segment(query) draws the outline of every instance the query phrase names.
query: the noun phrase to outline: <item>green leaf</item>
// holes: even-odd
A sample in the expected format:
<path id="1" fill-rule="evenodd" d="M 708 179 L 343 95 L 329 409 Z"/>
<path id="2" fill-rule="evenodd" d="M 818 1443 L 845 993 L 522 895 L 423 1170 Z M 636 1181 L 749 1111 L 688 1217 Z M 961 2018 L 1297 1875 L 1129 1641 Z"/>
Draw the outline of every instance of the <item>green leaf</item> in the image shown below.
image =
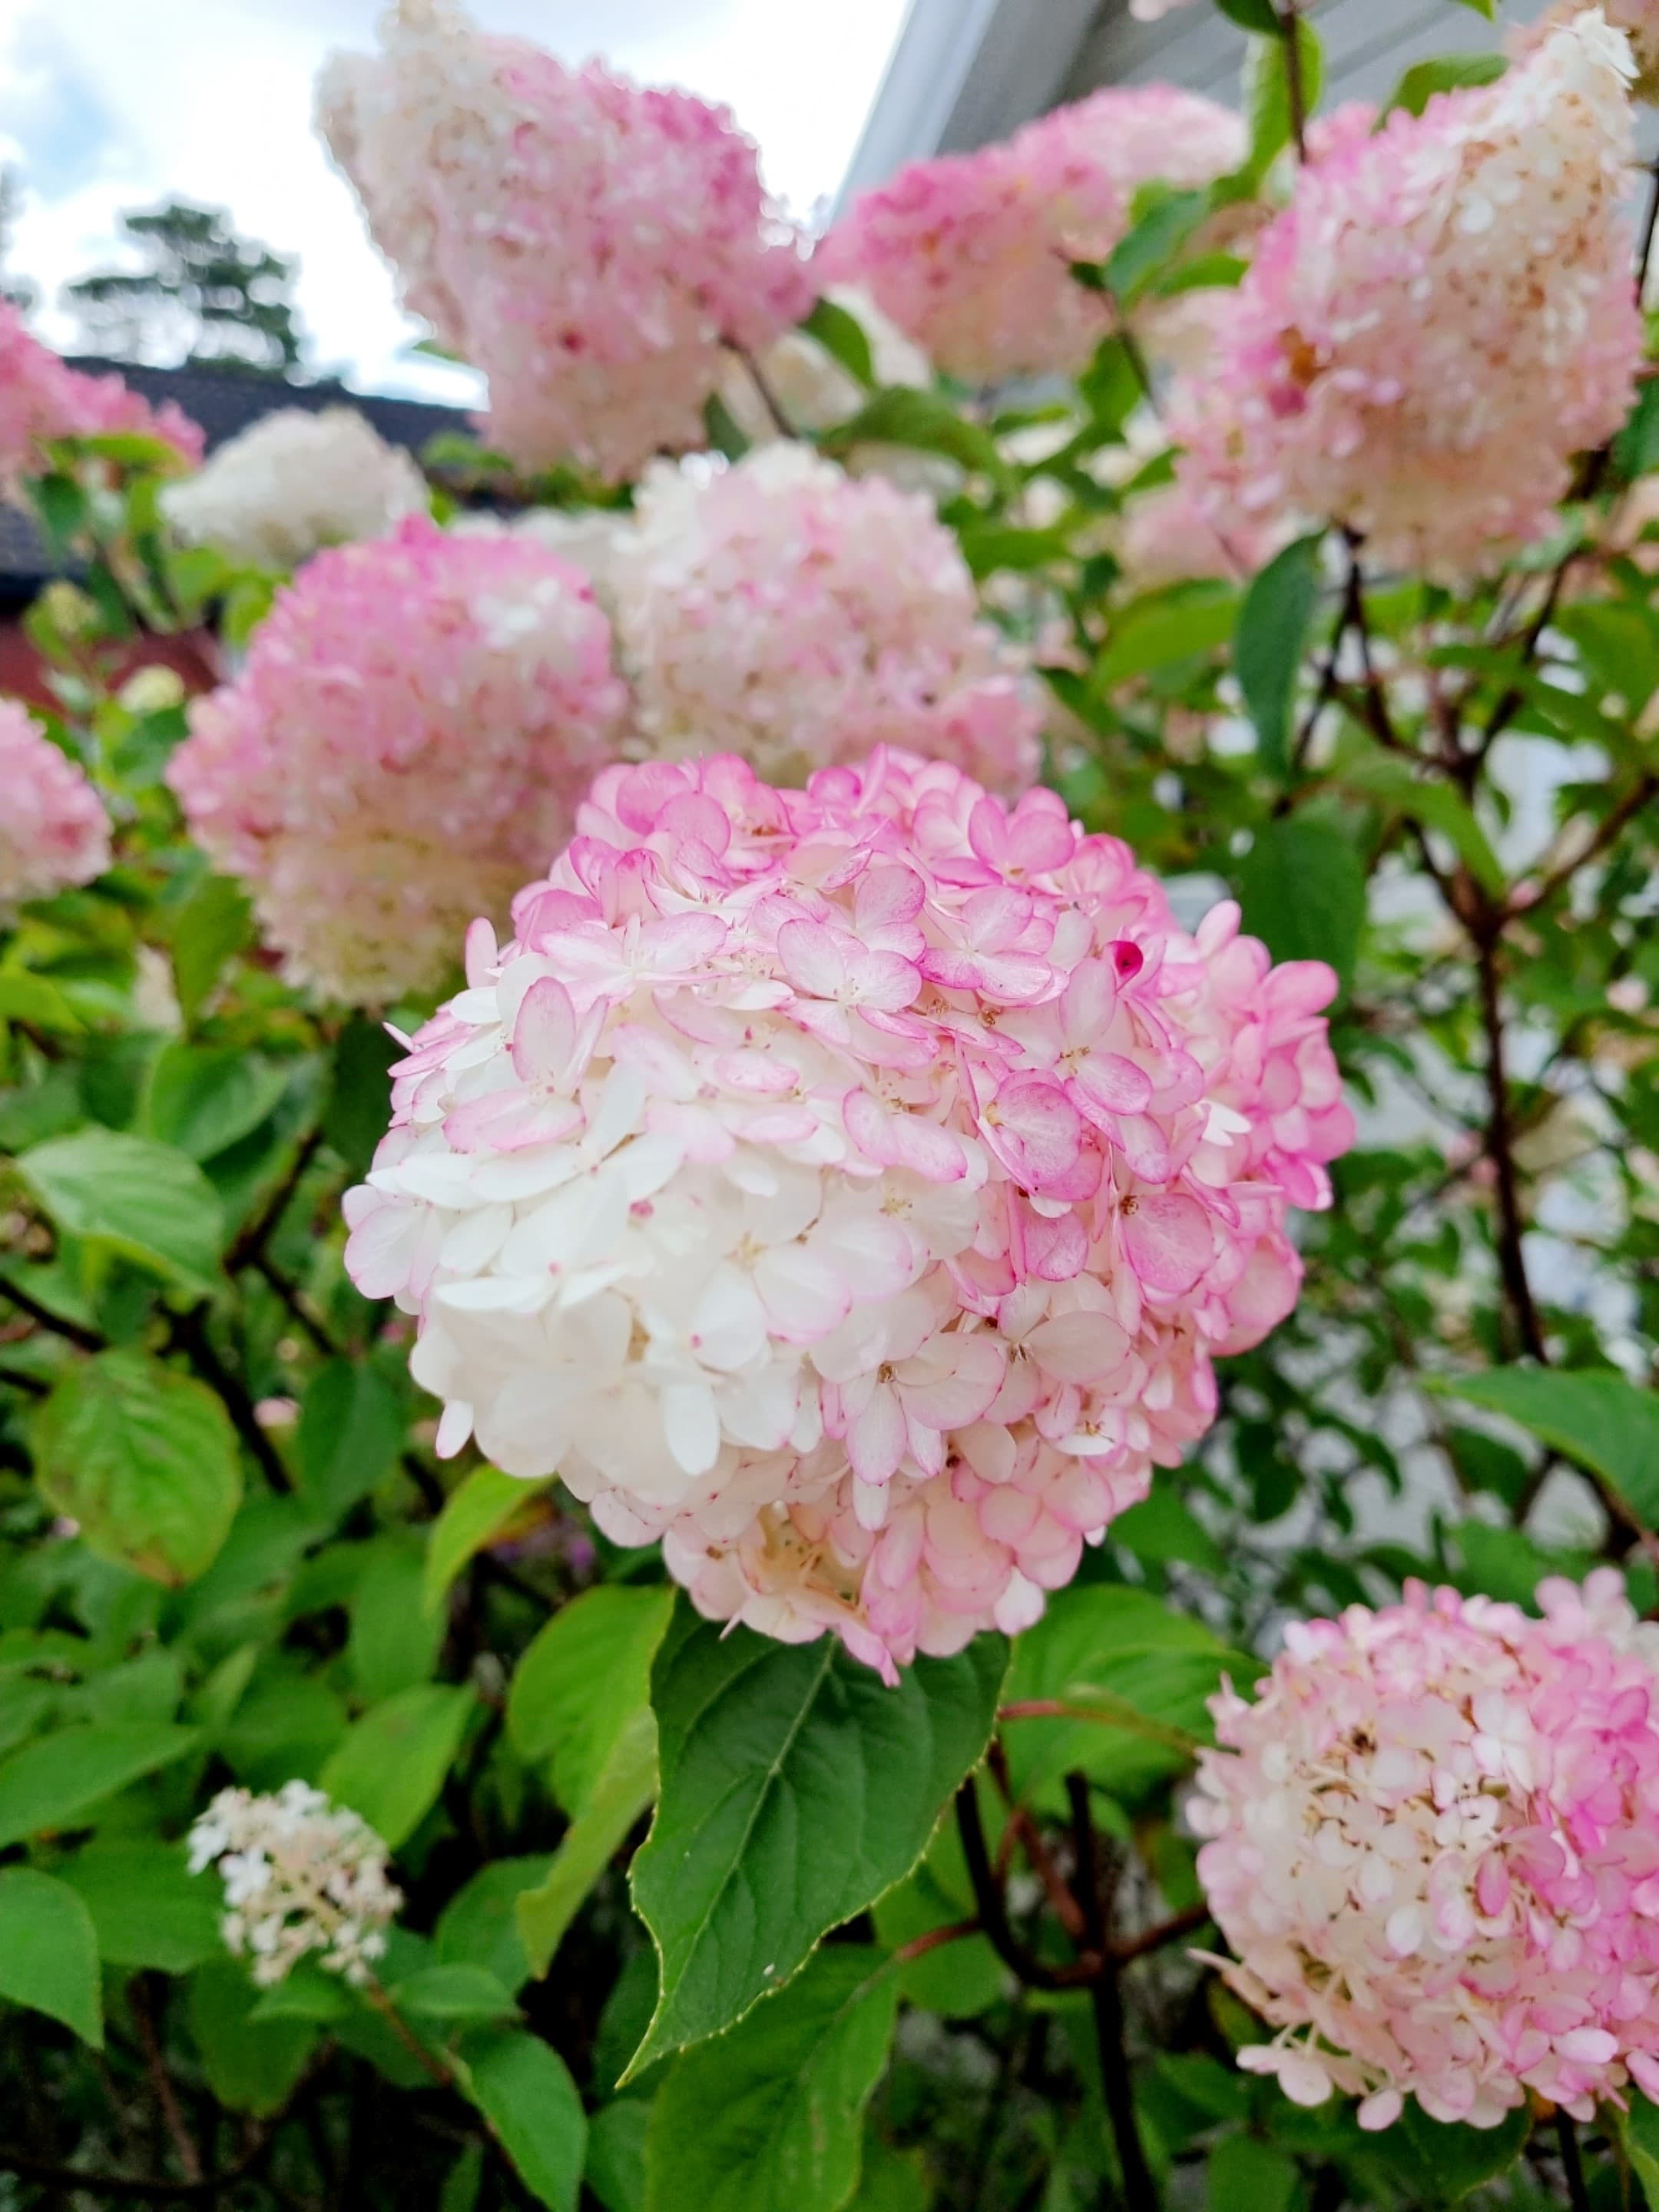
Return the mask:
<path id="1" fill-rule="evenodd" d="M 75 1364 L 42 1406 L 33 1425 L 36 1475 L 41 1493 L 57 1511 L 79 1522 L 82 1536 L 96 1553 L 170 1587 L 183 1586 L 203 1574 L 220 1551 L 241 1500 L 242 1480 L 236 1436 L 221 1401 L 209 1387 L 137 1352 L 110 1351 Z"/>
<path id="2" fill-rule="evenodd" d="M 1504 76 L 1509 65 L 1506 57 L 1492 51 L 1439 56 L 1419 62 L 1406 70 L 1378 116 L 1378 125 L 1397 108 L 1420 118 L 1433 96 L 1443 92 L 1490 85 Z M 1475 4 L 1475 0 L 1465 0 L 1465 4 Z"/>
<path id="3" fill-rule="evenodd" d="M 1215 650 L 1233 637 L 1237 627 L 1239 593 L 1224 583 L 1204 581 L 1177 585 L 1143 597 L 1124 611 L 1097 660 L 1091 678 L 1091 689 L 1101 696 L 1132 678 Z"/>
<path id="4" fill-rule="evenodd" d="M 1225 1669 L 1240 1683 L 1254 1680 L 1257 1662 L 1228 1650 L 1202 1622 L 1170 1608 L 1150 1592 L 1120 1584 L 1074 1585 L 1053 1595 L 1042 1619 L 1018 1639 L 1004 1696 L 1007 1705 L 1054 1699 L 1097 1711 L 1103 1720 L 1020 1719 L 1006 1725 L 1005 1742 L 1017 1794 L 1022 1800 L 1063 1802 L 1061 1777 L 1076 1766 L 1129 1802 L 1189 1764 L 1193 1741 L 1211 1740 L 1206 1702 Z"/>
<path id="5" fill-rule="evenodd" d="M 397 1983 L 388 1993 L 400 2012 L 425 2019 L 452 2022 L 499 2020 L 516 2011 L 513 1993 L 488 1969 L 469 1963 L 457 1962 L 432 1965 Z"/>
<path id="6" fill-rule="evenodd" d="M 682 1598 L 653 1669 L 653 1699 L 659 1723 L 661 1790 L 651 1835 L 632 1865 L 634 1901 L 657 1942 L 663 1972 L 658 2008 L 633 2067 L 730 2026 L 768 1990 L 787 1983 L 825 1932 L 867 1906 L 917 1864 L 944 1806 L 988 1742 L 1007 1656 L 1001 1638 L 981 1635 L 952 1660 L 921 1659 L 890 1688 L 830 1638 L 798 1647 L 698 1620 Z"/>
<path id="7" fill-rule="evenodd" d="M 221 1953 L 222 1890 L 216 1878 L 190 1875 L 184 1845 L 144 1840 L 113 1840 L 90 1844 L 59 1869 L 62 1879 L 78 1893 L 89 1911 L 103 1960 L 120 1968 L 151 1968 L 179 1975 Z"/>
<path id="8" fill-rule="evenodd" d="M 1444 836 L 1483 887 L 1497 896 L 1506 887 L 1503 869 L 1471 807 L 1447 784 L 1419 781 L 1409 762 L 1382 751 L 1351 732 L 1340 745 L 1330 770 L 1332 780 L 1352 791 L 1381 801 L 1389 811 L 1407 815 Z"/>
<path id="9" fill-rule="evenodd" d="M 0 1847 L 84 1824 L 85 1816 L 105 1799 L 135 1781 L 193 1752 L 200 1741 L 198 1730 L 165 1724 L 107 1726 L 72 1724 L 21 1749 L 0 1763 Z"/>
<path id="10" fill-rule="evenodd" d="M 824 450 L 839 455 L 859 445 L 870 442 L 893 444 L 943 453 L 969 471 L 980 471 L 1000 481 L 1008 477 L 1008 467 L 990 433 L 961 416 L 943 395 L 923 389 L 893 386 L 878 392 L 857 415 L 821 438 Z"/>
<path id="11" fill-rule="evenodd" d="M 1428 1388 L 1503 1416 L 1530 1431 L 1543 1443 L 1602 1479 L 1626 1504 L 1644 1528 L 1659 1527 L 1659 1395 L 1612 1371 L 1564 1371 L 1516 1366 L 1472 1376 L 1435 1377 Z"/>
<path id="12" fill-rule="evenodd" d="M 516 1752 L 528 1763 L 551 1762 L 554 1794 L 568 1812 L 578 1816 L 588 1804 L 620 1737 L 635 1713 L 648 1705 L 652 1661 L 673 1611 L 673 1593 L 670 1588 L 602 1584 L 578 1595 L 543 1627 L 520 1659 L 513 1678 L 507 1710 L 507 1730 Z"/>
<path id="13" fill-rule="evenodd" d="M 330 1087 L 321 1121 L 325 1137 L 355 1178 L 367 1173 L 378 1143 L 386 1133 L 391 1117 L 390 1068 L 404 1056 L 404 1049 L 380 1024 L 356 1014 L 343 1028 L 334 1048 Z"/>
<path id="14" fill-rule="evenodd" d="M 404 1435 L 404 1407 L 396 1389 L 368 1362 L 336 1359 L 325 1364 L 308 1383 L 301 1406 L 298 1444 L 301 1486 L 308 1499 L 336 1520 L 381 1486 L 395 1468 Z"/>
<path id="15" fill-rule="evenodd" d="M 1133 304 L 1156 278 L 1165 271 L 1173 257 L 1200 226 L 1210 211 L 1210 195 L 1206 191 L 1158 189 L 1105 262 L 1102 271 L 1105 289 L 1124 305 Z"/>
<path id="16" fill-rule="evenodd" d="M 1246 30 L 1272 37 L 1282 37 L 1283 27 L 1273 0 L 1216 0 L 1220 11 L 1231 21 Z"/>
<path id="17" fill-rule="evenodd" d="M 819 298 L 799 327 L 819 343 L 864 389 L 873 390 L 878 383 L 870 339 L 854 314 L 825 296 Z"/>
<path id="18" fill-rule="evenodd" d="M 460 2070 L 460 2087 L 480 2112 L 525 2185 L 551 2212 L 575 2212 L 586 2154 L 586 2124 L 579 2094 L 563 2063 L 546 2044 L 523 2032 L 501 2032 L 468 2039 Z"/>
<path id="19" fill-rule="evenodd" d="M 1375 2140 L 1389 2172 L 1406 2184 L 1416 2202 L 1437 2207 L 1455 2205 L 1513 2166 L 1523 2148 L 1531 2128 L 1530 2114 L 1523 2109 L 1509 2114 L 1492 2130 L 1435 2122 L 1422 2112 L 1413 2099 L 1408 2099 L 1401 2121 Z"/>
<path id="20" fill-rule="evenodd" d="M 103 2042 L 101 1992 L 97 1940 L 91 1916 L 81 1897 L 64 1882 L 26 1866 L 0 1869 L 0 1998 L 41 2012 L 69 2027 L 81 2039 L 100 2049 Z"/>
<path id="21" fill-rule="evenodd" d="M 210 2090 L 228 2108 L 264 2117 L 280 2111 L 296 2086 L 317 2040 L 317 2025 L 301 2018 L 252 2018 L 259 1996 L 240 1961 L 223 1955 L 197 1968 L 190 1981 L 189 2016 L 191 2032 Z"/>
<path id="22" fill-rule="evenodd" d="M 437 2212 L 475 2212 L 481 2194 L 485 2145 L 475 2140 L 465 2147 L 447 2174 L 439 2199 Z"/>
<path id="23" fill-rule="evenodd" d="M 232 957 L 253 941 L 256 932 L 252 904 L 240 885 L 227 878 L 209 875 L 169 918 L 168 929 L 176 988 L 185 1020 L 192 1022 Z"/>
<path id="24" fill-rule="evenodd" d="M 1352 840 L 1327 821 L 1287 815 L 1263 824 L 1234 874 L 1246 931 L 1264 941 L 1275 961 L 1326 960 L 1335 970 L 1345 991 L 1351 987 L 1366 916 L 1366 879 L 1363 856 Z"/>
<path id="25" fill-rule="evenodd" d="M 197 1292 L 210 1295 L 216 1285 L 223 1220 L 220 1200 L 195 1162 L 173 1147 L 102 1127 L 91 1127 L 33 1147 L 21 1155 L 16 1165 L 36 1197 L 60 1231 L 118 1254 Z"/>
<path id="26" fill-rule="evenodd" d="M 1659 2205 L 1659 2109 L 1643 2094 L 1632 2087 L 1623 2121 L 1623 2138 L 1632 2171 L 1641 2184 L 1650 2207 Z"/>
<path id="27" fill-rule="evenodd" d="M 473 1964 L 487 1970 L 508 1990 L 515 1993 L 530 1977 L 530 1961 L 518 1929 L 516 1908 L 520 1895 L 544 1882 L 552 1863 L 550 1855 L 543 1854 L 495 1861 L 473 1875 L 445 1907 L 434 1930 L 434 1949 L 439 1962 Z"/>
<path id="28" fill-rule="evenodd" d="M 822 1951 L 789 1988 L 769 1998 L 743 2021 L 676 2062 L 653 2102 L 646 2134 L 646 2212 L 840 2212 L 853 2201 L 860 2177 L 863 2110 L 887 2061 L 896 2008 L 896 1979 L 868 1949 L 848 1945 Z"/>
<path id="29" fill-rule="evenodd" d="M 495 1540 L 547 1484 L 507 1476 L 486 1465 L 477 1468 L 448 1498 L 428 1536 L 422 1603 L 428 1611 L 436 1612 L 458 1575 L 475 1554 Z"/>
<path id="30" fill-rule="evenodd" d="M 1281 780 L 1289 771 L 1291 725 L 1299 672 L 1320 596 L 1322 532 L 1294 541 L 1255 577 L 1243 599 L 1234 641 L 1234 667 L 1247 711 L 1256 730 L 1262 767 Z"/>
<path id="31" fill-rule="evenodd" d="M 393 1851 L 410 1836 L 435 1802 L 459 1750 L 476 1702 L 471 1687 L 424 1685 L 400 1692 L 359 1720 L 323 1765 L 319 1784 L 333 1800 L 355 1808 Z"/>
<path id="32" fill-rule="evenodd" d="M 545 1976 L 566 1930 L 612 1857 L 655 1797 L 657 1788 L 657 1728 L 650 1708 L 641 1705 L 629 1716 L 597 1782 L 560 1843 L 543 1885 L 522 1893 L 517 1902 L 518 1925 L 533 1974 Z"/>
<path id="33" fill-rule="evenodd" d="M 1642 384 L 1631 415 L 1614 443 L 1613 458 L 1620 479 L 1628 483 L 1659 467 L 1659 384 L 1650 380 Z"/>
<path id="34" fill-rule="evenodd" d="M 147 1107 L 148 1133 L 161 1143 L 175 1147 L 199 1162 L 210 1159 L 254 1131 L 274 1109 L 286 1089 L 289 1071 L 239 1048 L 200 1047 L 173 1040 L 161 1050 L 152 1067 Z"/>
<path id="35" fill-rule="evenodd" d="M 1495 0 L 1457 0 L 1457 3 L 1466 6 L 1488 21 L 1495 21 Z"/>
<path id="36" fill-rule="evenodd" d="M 27 1023 L 33 1028 L 62 1036 L 79 1034 L 83 1025 L 64 992 L 47 979 L 17 968 L 0 972 L 0 1028 L 8 1021 Z"/>
<path id="37" fill-rule="evenodd" d="M 627 2098 L 606 2106 L 591 2118 L 584 2183 L 608 2212 L 644 2212 L 646 2184 L 646 2142 L 650 2106 L 642 2098 Z"/>
<path id="38" fill-rule="evenodd" d="M 1214 2212 L 1288 2212 L 1297 2199 L 1298 2172 L 1295 2160 L 1265 2142 L 1244 2135 L 1225 2137 L 1211 2153 L 1206 2166 L 1206 2205 Z"/>
<path id="39" fill-rule="evenodd" d="M 1224 1572 L 1227 1559 L 1220 1547 L 1170 1485 L 1158 1484 L 1146 1500 L 1125 1511 L 1112 1524 L 1113 1540 L 1121 1544 L 1142 1560 L 1162 1565 L 1176 1560 L 1192 1565 L 1213 1576 Z"/>
<path id="40" fill-rule="evenodd" d="M 424 1565 L 418 1551 L 395 1546 L 377 1548 L 357 1581 L 349 1606 L 350 1633 L 347 1656 L 357 1691 L 368 1702 L 378 1702 L 431 1678 L 445 1638 L 446 1623 L 424 1611 L 421 1601 Z"/>

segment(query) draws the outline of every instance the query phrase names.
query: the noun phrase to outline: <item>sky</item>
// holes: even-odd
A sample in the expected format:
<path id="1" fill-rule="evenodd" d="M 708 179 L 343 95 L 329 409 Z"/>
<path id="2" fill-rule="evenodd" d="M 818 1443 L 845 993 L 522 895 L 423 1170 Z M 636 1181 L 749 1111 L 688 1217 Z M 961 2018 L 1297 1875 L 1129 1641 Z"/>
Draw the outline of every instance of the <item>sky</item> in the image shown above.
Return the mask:
<path id="1" fill-rule="evenodd" d="M 60 284 L 93 267 L 119 264 L 115 214 L 174 196 L 228 208 L 238 229 L 301 263 L 296 295 L 319 371 L 341 371 L 356 388 L 462 400 L 474 396 L 468 376 L 408 352 L 421 329 L 399 313 L 391 274 L 369 244 L 351 194 L 310 129 L 312 78 L 329 50 L 373 45 L 378 0 L 0 0 L 0 164 L 19 171 L 25 197 L 9 252 L 9 273 L 30 276 L 40 289 L 40 334 L 63 343 L 71 330 L 52 307 Z M 760 145 L 766 183 L 800 216 L 834 195 L 852 154 L 905 12 L 906 0 L 836 0 L 835 40 L 824 37 L 823 15 L 793 0 L 471 0 L 483 28 L 526 36 L 574 64 L 597 54 L 641 82 L 676 83 L 728 105 Z"/>

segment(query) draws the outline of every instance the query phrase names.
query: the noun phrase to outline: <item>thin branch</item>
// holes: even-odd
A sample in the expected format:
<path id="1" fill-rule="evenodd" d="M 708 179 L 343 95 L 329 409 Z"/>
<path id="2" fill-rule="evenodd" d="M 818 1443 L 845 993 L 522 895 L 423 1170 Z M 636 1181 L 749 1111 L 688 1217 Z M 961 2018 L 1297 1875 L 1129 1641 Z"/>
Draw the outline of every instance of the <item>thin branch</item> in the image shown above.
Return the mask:
<path id="1" fill-rule="evenodd" d="M 226 1259 L 226 1270 L 233 1274 L 254 1261 L 279 1223 L 324 1139 L 321 1126 L 314 1126 L 301 1140 L 285 1175 L 254 1218 L 246 1225 L 231 1245 Z"/>
<path id="2" fill-rule="evenodd" d="M 52 1334 L 58 1334 L 82 1350 L 95 1352 L 106 1349 L 106 1340 L 100 1334 L 54 1313 L 9 1279 L 0 1279 L 0 1295 Z"/>
<path id="3" fill-rule="evenodd" d="M 1212 1917 L 1207 1904 L 1200 1903 L 1135 1936 L 1111 1942 L 1107 1954 L 1117 1966 L 1125 1966 L 1192 1935 L 1209 1923 Z"/>
<path id="4" fill-rule="evenodd" d="M 1575 2125 L 1571 2115 L 1558 2107 L 1555 2117 L 1555 2124 L 1571 2212 L 1590 2212 L 1590 2202 Z"/>
<path id="5" fill-rule="evenodd" d="M 1529 888 L 1524 904 L 1518 904 L 1513 892 L 1504 912 L 1505 921 L 1534 911 L 1565 887 L 1587 866 L 1608 848 L 1633 818 L 1659 793 L 1659 775 L 1649 773 L 1638 780 L 1603 819 L 1589 843 L 1571 858 L 1562 862 Z"/>
<path id="6" fill-rule="evenodd" d="M 1030 1812 L 1018 1803 L 1010 1781 L 1006 1754 L 1000 1740 L 994 1738 L 988 1750 L 987 1762 L 1010 1809 L 1008 1833 L 1018 1839 L 1031 1869 L 1037 1875 L 1053 1909 L 1073 1942 L 1080 1943 L 1085 1932 L 1076 1901 L 1054 1861 Z M 998 1854 L 999 1867 L 1006 1865 L 1006 1844 Z"/>
<path id="7" fill-rule="evenodd" d="M 342 1357 L 342 1347 L 319 1318 L 311 1312 L 298 1287 L 270 1258 L 262 1248 L 251 1255 L 248 1264 L 262 1277 L 315 1347 L 327 1358 Z"/>
<path id="8" fill-rule="evenodd" d="M 1280 0 L 1279 13 L 1282 37 L 1285 46 L 1285 71 L 1287 98 L 1293 139 L 1299 162 L 1307 161 L 1306 128 L 1307 106 L 1297 0 Z"/>
<path id="9" fill-rule="evenodd" d="M 970 1775 L 958 1789 L 956 1801 L 958 1826 L 969 1875 L 974 1889 L 981 1929 L 1005 1962 L 1027 1986 L 1052 1990 L 1073 1988 L 1085 1984 L 1098 1974 L 1103 1963 L 1099 1954 L 1083 1954 L 1071 1967 L 1054 1967 L 1036 1958 L 1013 1932 L 1008 1918 L 1006 1897 L 990 1862 L 981 1823 L 974 1778 Z"/>
<path id="10" fill-rule="evenodd" d="M 183 1352 L 200 1376 L 218 1392 L 240 1438 L 275 1491 L 286 1494 L 294 1487 L 287 1469 L 258 1419 L 251 1399 L 243 1383 L 227 1369 L 212 1345 L 204 1323 L 210 1302 L 204 1300 L 185 1313 L 170 1317 L 170 1337 L 173 1345 Z"/>
<path id="11" fill-rule="evenodd" d="M 147 2072 L 156 2103 L 182 2169 L 189 2182 L 199 2182 L 204 2176 L 201 2158 L 186 2124 L 166 2062 L 150 2004 L 151 1976 L 142 1974 L 135 1978 L 129 1988 L 129 2002 L 143 2051 Z"/>
<path id="12" fill-rule="evenodd" d="M 1498 961 L 1498 933 L 1494 925 L 1480 931 L 1476 945 L 1481 1017 L 1487 1053 L 1486 1075 L 1490 1104 L 1485 1148 L 1493 1168 L 1497 1207 L 1497 1240 L 1500 1277 L 1522 1351 L 1541 1364 L 1548 1364 L 1544 1334 L 1528 1275 L 1523 1249 L 1524 1225 L 1520 1200 L 1508 1084 Z"/>
<path id="13" fill-rule="evenodd" d="M 1125 2020 L 1116 1964 L 1109 1962 L 1091 1980 L 1091 1991 L 1105 2102 L 1115 2147 L 1127 2212 L 1158 2212 L 1158 2195 L 1139 2134 L 1125 2038 Z M 1103 1900 L 1097 1843 L 1086 1778 L 1074 1770 L 1066 1778 L 1072 1808 L 1078 1897 L 1091 1948 L 1110 1962 L 1110 1934 Z"/>
<path id="14" fill-rule="evenodd" d="M 755 356 L 746 349 L 736 349 L 778 434 L 784 439 L 794 440 L 799 434 Z"/>
<path id="15" fill-rule="evenodd" d="M 978 1918 L 970 1918 L 927 1931 L 898 1948 L 892 1955 L 895 1964 L 907 1964 L 948 1944 L 983 1932 Z"/>
<path id="16" fill-rule="evenodd" d="M 382 1984 L 371 1972 L 361 1986 L 362 1993 L 386 2022 L 393 2035 L 436 2085 L 447 2088 L 453 2085 L 454 2077 L 451 2069 L 431 2052 L 408 2026 Z"/>

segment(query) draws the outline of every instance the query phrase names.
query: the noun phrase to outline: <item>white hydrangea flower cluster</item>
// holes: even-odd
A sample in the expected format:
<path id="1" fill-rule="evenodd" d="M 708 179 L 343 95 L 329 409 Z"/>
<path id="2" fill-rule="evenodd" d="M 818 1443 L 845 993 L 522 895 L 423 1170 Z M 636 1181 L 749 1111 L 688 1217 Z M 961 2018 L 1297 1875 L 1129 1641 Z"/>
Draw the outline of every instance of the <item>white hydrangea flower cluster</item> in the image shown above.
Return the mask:
<path id="1" fill-rule="evenodd" d="M 164 491 L 163 507 L 174 529 L 192 544 L 213 545 L 233 559 L 272 568 L 292 568 L 326 545 L 383 536 L 406 515 L 427 512 L 429 502 L 426 481 L 412 457 L 383 441 L 366 417 L 350 407 L 331 407 L 316 413 L 292 407 L 266 416 L 217 449 L 198 473 Z"/>
<path id="2" fill-rule="evenodd" d="M 320 1966 L 356 1984 L 368 1978 L 370 1962 L 385 1953 L 386 1929 L 401 1906 L 402 1894 L 388 1879 L 386 1847 L 360 1816 L 301 1780 L 292 1780 L 274 1794 L 256 1795 L 239 1787 L 221 1791 L 190 1831 L 189 1865 L 194 1875 L 216 1863 L 226 1893 L 222 1932 L 229 1951 L 252 1959 L 252 1980 L 262 1988 L 277 1985 L 305 1958 L 315 1954 Z"/>

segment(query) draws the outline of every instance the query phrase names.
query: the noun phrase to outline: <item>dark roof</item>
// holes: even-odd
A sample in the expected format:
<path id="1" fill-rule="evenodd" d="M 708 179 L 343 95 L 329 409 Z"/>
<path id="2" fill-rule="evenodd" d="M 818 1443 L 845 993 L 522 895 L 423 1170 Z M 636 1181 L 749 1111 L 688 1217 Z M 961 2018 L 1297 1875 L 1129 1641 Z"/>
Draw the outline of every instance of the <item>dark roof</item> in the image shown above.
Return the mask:
<path id="1" fill-rule="evenodd" d="M 161 368 L 76 355 L 65 357 L 72 368 L 93 374 L 115 373 L 155 407 L 172 399 L 204 430 L 209 453 L 269 413 L 295 408 L 313 412 L 343 404 L 360 411 L 387 442 L 418 453 L 439 433 L 469 431 L 471 419 L 464 410 L 385 395 L 356 393 L 333 379 L 298 384 L 254 373 L 201 366 Z M 58 570 L 27 511 L 0 503 L 0 603 L 27 602 Z"/>

